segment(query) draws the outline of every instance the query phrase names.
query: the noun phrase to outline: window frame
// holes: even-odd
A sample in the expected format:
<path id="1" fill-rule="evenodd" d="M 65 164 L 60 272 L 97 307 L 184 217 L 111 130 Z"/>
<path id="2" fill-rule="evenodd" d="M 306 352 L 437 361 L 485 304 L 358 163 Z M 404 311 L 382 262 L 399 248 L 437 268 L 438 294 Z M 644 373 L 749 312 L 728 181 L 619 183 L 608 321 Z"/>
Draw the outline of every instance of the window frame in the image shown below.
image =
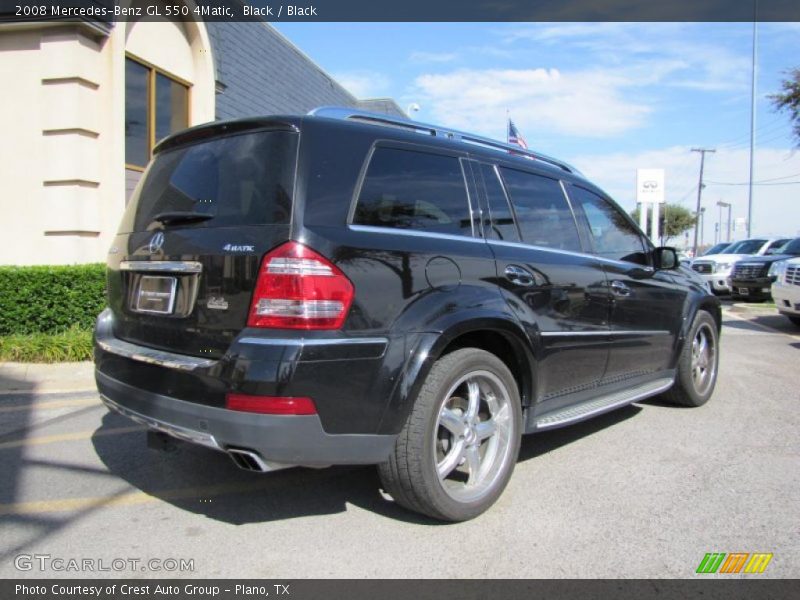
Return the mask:
<path id="1" fill-rule="evenodd" d="M 473 175 L 481 184 L 483 198 L 488 215 L 488 219 L 484 217 L 481 220 L 481 235 L 488 241 L 512 243 L 524 243 L 521 232 L 517 215 L 513 203 L 510 198 L 504 181 L 499 171 L 499 164 L 482 160 L 477 160 L 473 159 Z M 491 169 L 505 199 L 507 207 L 513 221 L 513 226 L 517 234 L 517 241 L 495 239 L 491 234 L 491 229 L 494 223 L 494 215 L 491 202 L 489 200 L 488 191 L 483 171 L 484 166 Z M 486 230 L 487 220 L 489 225 L 489 235 Z"/>
<path id="2" fill-rule="evenodd" d="M 187 127 L 191 126 L 192 119 L 191 110 L 191 102 L 192 84 L 185 80 L 133 54 L 126 52 L 125 59 L 134 62 L 148 70 L 146 100 L 147 98 L 147 144 L 148 162 L 153 158 L 153 150 L 156 144 L 156 79 L 159 74 L 173 82 L 181 85 L 186 88 L 186 103 Z M 138 165 L 127 162 L 127 156 L 124 164 L 126 169 L 144 173 L 147 165 Z M 125 94 L 127 97 L 127 82 L 125 82 Z"/>
<path id="3" fill-rule="evenodd" d="M 479 211 L 477 198 L 472 197 L 478 193 L 472 184 L 472 172 L 467 173 L 468 165 L 468 157 L 467 153 L 433 147 L 407 142 L 391 140 L 375 140 L 371 146 L 361 167 L 347 214 L 346 225 L 350 228 L 367 228 L 409 235 L 418 235 L 472 240 L 477 239 L 482 239 L 482 230 L 476 226 L 476 220 L 480 220 L 475 211 Z M 400 150 L 428 155 L 441 156 L 456 159 L 459 164 L 467 202 L 467 207 L 471 225 L 471 235 L 454 234 L 431 231 L 359 224 L 354 222 L 355 215 L 359 199 L 364 186 L 370 165 L 376 152 L 383 148 Z"/>
<path id="4" fill-rule="evenodd" d="M 622 215 L 625 221 L 631 226 L 639 241 L 643 253 L 647 260 L 647 266 L 652 266 L 652 251 L 654 247 L 650 241 L 641 231 L 638 226 L 629 215 L 604 193 L 585 185 L 569 182 L 568 185 L 581 189 L 598 197 L 606 206 Z M 584 211 L 573 208 L 573 213 L 579 225 L 579 231 L 582 231 L 589 245 L 590 252 L 593 256 L 605 260 L 619 263 L 641 265 L 632 262 L 601 255 L 598 252 L 588 219 Z M 565 192 L 570 199 L 572 205 L 571 195 L 565 184 Z"/>
<path id="5" fill-rule="evenodd" d="M 582 229 L 570 197 L 566 189 L 565 181 L 560 177 L 555 176 L 551 173 L 543 173 L 533 169 L 526 169 L 515 163 L 511 164 L 495 163 L 494 167 L 510 207 L 521 242 L 507 242 L 503 240 L 493 240 L 487 237 L 487 240 L 497 243 L 519 243 L 530 247 L 548 251 L 575 254 L 586 254 L 595 256 L 592 245 L 587 245 L 587 241 L 582 234 Z M 512 196 L 508 189 L 508 185 L 501 171 L 502 167 L 529 175 L 546 178 L 558 183 L 562 194 L 575 226 L 580 250 L 570 250 L 538 245 L 525 241 Z M 486 202 L 488 207 L 488 198 Z"/>

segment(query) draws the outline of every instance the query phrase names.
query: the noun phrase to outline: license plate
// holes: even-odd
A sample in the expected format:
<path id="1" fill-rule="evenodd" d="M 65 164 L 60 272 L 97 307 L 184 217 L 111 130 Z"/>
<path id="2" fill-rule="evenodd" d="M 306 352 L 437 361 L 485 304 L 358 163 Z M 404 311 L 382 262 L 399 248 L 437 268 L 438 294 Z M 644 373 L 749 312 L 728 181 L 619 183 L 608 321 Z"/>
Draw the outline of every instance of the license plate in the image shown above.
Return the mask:
<path id="1" fill-rule="evenodd" d="M 749 295 L 749 288 L 741 288 L 741 286 L 738 290 L 739 294 L 743 296 L 745 296 Z"/>
<path id="2" fill-rule="evenodd" d="M 174 308 L 177 283 L 177 277 L 157 276 L 141 276 L 136 297 L 135 310 L 138 312 L 158 314 L 171 314 Z"/>

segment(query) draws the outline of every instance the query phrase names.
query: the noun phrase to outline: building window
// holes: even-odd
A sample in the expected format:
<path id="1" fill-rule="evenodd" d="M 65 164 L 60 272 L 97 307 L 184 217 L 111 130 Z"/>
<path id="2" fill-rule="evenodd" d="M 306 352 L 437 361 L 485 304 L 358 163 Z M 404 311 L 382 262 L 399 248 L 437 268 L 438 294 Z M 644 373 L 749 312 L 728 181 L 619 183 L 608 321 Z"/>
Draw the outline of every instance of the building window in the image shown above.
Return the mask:
<path id="1" fill-rule="evenodd" d="M 127 56 L 125 78 L 125 167 L 142 170 L 149 160 L 156 142 L 170 134 L 189 126 L 189 90 L 188 85 L 148 65 Z"/>

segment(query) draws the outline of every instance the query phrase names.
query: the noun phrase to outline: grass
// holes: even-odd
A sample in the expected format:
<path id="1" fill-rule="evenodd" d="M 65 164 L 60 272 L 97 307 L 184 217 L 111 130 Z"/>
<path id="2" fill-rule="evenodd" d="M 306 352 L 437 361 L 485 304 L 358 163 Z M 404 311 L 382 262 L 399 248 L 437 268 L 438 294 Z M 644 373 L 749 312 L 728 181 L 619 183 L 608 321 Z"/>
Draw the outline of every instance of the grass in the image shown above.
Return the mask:
<path id="1" fill-rule="evenodd" d="M 0 337 L 0 361 L 48 363 L 85 361 L 92 359 L 92 331 L 78 328 L 72 328 L 64 332 L 47 334 L 42 333 L 26 334 L 17 334 Z"/>

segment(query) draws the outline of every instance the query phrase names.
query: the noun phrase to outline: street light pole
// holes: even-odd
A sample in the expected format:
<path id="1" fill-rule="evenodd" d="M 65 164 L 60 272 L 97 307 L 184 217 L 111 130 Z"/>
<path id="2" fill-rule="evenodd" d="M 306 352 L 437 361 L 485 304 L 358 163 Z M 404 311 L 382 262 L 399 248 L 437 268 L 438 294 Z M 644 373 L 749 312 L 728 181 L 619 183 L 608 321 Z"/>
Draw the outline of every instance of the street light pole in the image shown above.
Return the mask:
<path id="1" fill-rule="evenodd" d="M 704 230 L 704 215 L 706 210 L 705 207 L 701 207 L 703 208 L 700 208 L 700 215 L 699 213 L 700 221 L 700 244 L 701 248 L 703 246 Z"/>
<path id="2" fill-rule="evenodd" d="M 705 153 L 715 153 L 716 149 L 700 148 L 692 148 L 691 152 L 699 152 L 701 155 L 701 159 L 699 179 L 697 200 L 697 204 L 695 214 L 696 217 L 695 222 L 693 254 L 696 258 L 697 255 L 698 245 L 699 224 L 701 209 L 702 190 L 704 186 L 703 181 L 704 165 Z"/>
<path id="3" fill-rule="evenodd" d="M 722 209 L 726 207 L 728 210 L 727 230 L 726 241 L 730 241 L 731 215 L 731 203 L 724 202 L 720 200 L 717 203 L 717 205 L 720 209 L 720 242 L 722 235 L 722 226 L 721 228 L 722 220 Z"/>

